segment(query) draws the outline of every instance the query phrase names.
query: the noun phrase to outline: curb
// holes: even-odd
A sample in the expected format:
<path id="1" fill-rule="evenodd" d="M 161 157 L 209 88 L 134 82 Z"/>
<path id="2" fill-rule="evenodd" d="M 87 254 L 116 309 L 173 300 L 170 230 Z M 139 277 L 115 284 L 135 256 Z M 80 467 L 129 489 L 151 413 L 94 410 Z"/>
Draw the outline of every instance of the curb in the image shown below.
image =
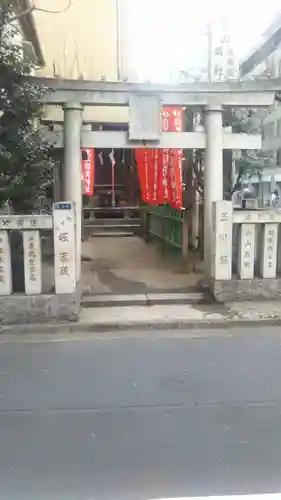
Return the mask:
<path id="1" fill-rule="evenodd" d="M 140 331 L 159 330 L 181 330 L 185 329 L 196 330 L 217 330 L 229 328 L 256 326 L 254 327 L 275 326 L 281 326 L 281 317 L 276 318 L 242 319 L 227 319 L 214 321 L 181 321 L 175 320 L 159 322 L 145 322 L 139 321 L 133 322 L 113 323 L 101 323 L 87 322 L 47 324 L 11 325 L 2 325 L 0 328 L 0 335 L 15 334 L 21 335 L 30 334 L 48 334 L 52 335 L 63 334 L 72 334 L 116 332 L 134 330 Z"/>

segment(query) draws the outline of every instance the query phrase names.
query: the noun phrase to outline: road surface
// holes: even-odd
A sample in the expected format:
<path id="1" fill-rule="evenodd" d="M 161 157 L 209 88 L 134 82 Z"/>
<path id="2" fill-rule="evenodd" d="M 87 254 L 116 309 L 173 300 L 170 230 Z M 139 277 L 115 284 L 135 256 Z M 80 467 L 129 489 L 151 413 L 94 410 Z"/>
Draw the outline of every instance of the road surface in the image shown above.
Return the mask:
<path id="1" fill-rule="evenodd" d="M 250 329 L 228 332 L 202 332 L 197 339 L 189 333 L 174 332 L 137 334 L 132 333 L 114 334 L 72 339 L 52 337 L 0 337 L 0 499 L 61 499 L 137 499 L 241 493 L 281 492 L 281 328 Z"/>

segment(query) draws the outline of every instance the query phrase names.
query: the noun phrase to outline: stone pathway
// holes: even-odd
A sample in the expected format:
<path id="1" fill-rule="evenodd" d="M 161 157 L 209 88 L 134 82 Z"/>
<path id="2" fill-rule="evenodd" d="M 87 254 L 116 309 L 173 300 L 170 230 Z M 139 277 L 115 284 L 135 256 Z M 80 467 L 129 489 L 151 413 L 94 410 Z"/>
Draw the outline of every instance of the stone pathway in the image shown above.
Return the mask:
<path id="1" fill-rule="evenodd" d="M 196 255 L 191 253 L 185 264 L 179 255 L 169 256 L 163 256 L 157 247 L 147 243 L 140 237 L 108 237 L 106 238 L 93 238 L 83 243 L 82 252 L 82 272 L 84 291 L 90 294 L 146 294 L 152 292 L 158 293 L 187 292 L 196 290 L 197 284 L 204 275 L 192 272 Z"/>

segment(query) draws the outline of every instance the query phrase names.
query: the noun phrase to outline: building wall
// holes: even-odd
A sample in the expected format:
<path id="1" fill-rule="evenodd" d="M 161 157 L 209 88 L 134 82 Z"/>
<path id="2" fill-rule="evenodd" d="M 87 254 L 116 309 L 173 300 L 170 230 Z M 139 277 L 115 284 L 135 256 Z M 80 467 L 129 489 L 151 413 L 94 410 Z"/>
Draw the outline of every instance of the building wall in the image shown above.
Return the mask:
<path id="1" fill-rule="evenodd" d="M 116 81 L 118 77 L 118 69 L 126 70 L 126 62 L 123 55 L 122 63 L 119 49 L 123 48 L 124 53 L 125 42 L 128 37 L 126 27 L 126 5 L 122 5 L 128 0 L 76 0 L 72 0 L 70 8 L 66 9 L 69 0 L 36 0 L 36 7 L 58 12 L 67 9 L 63 13 L 48 13 L 37 10 L 34 13 L 35 22 L 46 63 L 45 67 L 37 72 L 38 76 L 65 78 Z M 98 121 L 126 121 L 128 117 L 127 110 L 122 108 L 96 108 L 86 108 L 85 113 L 86 119 L 92 119 Z M 47 109 L 47 118 L 58 120 L 63 117 L 60 108 Z M 118 34 L 122 29 L 123 35 L 122 40 L 118 41 Z"/>
<path id="2" fill-rule="evenodd" d="M 103 76 L 110 81 L 117 80 L 117 13 L 115 0 L 72 0 L 70 8 L 63 13 L 47 13 L 36 10 L 34 14 L 35 21 L 46 63 L 45 67 L 37 73 L 40 75 L 52 77 L 57 76 L 61 78 L 79 78 L 100 80 Z M 68 0 L 37 0 L 35 5 L 39 8 L 56 11 L 62 11 L 68 4 Z"/>

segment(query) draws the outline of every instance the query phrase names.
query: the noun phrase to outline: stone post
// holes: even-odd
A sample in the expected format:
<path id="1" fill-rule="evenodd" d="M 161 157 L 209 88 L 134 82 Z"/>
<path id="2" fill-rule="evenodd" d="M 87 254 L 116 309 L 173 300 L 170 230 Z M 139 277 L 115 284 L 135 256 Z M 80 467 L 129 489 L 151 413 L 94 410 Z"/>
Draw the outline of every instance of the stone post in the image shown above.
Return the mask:
<path id="1" fill-rule="evenodd" d="M 205 110 L 205 120 L 206 146 L 204 166 L 204 252 L 205 272 L 210 273 L 211 267 L 212 229 L 212 210 L 213 202 L 223 200 L 223 138 L 222 115 L 222 111 L 221 107 L 208 106 Z"/>
<path id="2" fill-rule="evenodd" d="M 63 201 L 67 201 L 73 203 L 75 208 L 76 224 L 76 280 L 79 281 L 81 272 L 81 251 L 82 221 L 81 215 L 82 207 L 82 182 L 81 159 L 81 148 L 82 112 L 83 108 L 82 104 L 70 102 L 64 106 L 64 150 L 63 181 L 62 191 L 63 193 Z"/>

